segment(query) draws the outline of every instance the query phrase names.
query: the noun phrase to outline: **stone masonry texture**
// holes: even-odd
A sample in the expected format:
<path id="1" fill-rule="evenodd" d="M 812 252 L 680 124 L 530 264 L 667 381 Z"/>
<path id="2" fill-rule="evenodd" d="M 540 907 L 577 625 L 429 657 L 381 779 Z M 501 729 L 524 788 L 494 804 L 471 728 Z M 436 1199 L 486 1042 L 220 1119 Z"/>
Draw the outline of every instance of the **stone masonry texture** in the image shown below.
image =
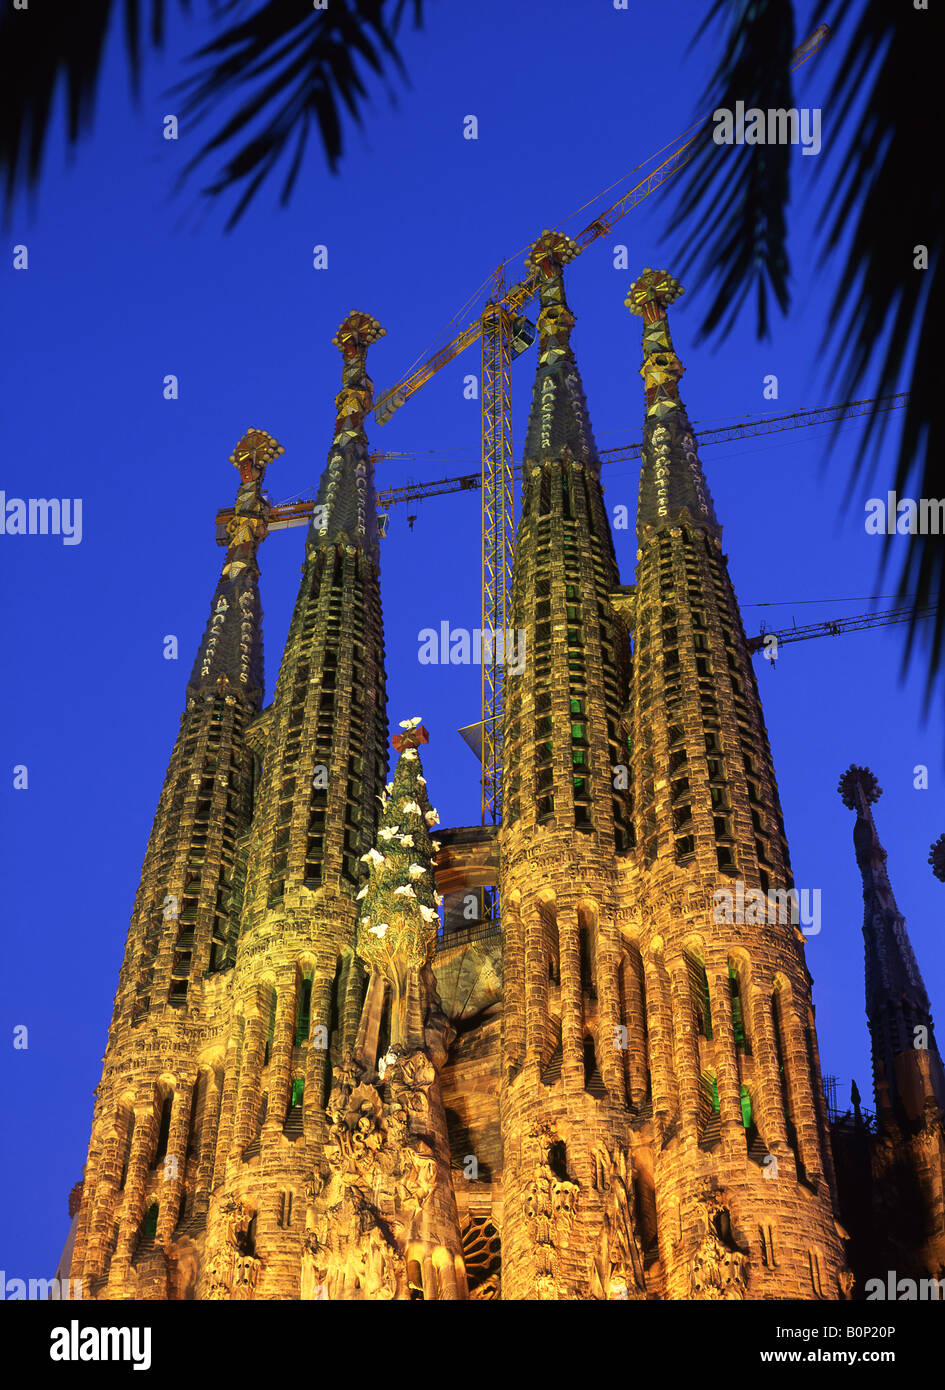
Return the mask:
<path id="1" fill-rule="evenodd" d="M 512 580 L 512 625 L 524 635 L 526 662 L 506 680 L 502 826 L 438 830 L 419 756 L 429 734 L 416 717 L 401 721 L 390 783 L 376 496 L 364 424 L 373 402 L 366 352 L 384 331 L 368 314 L 350 313 L 333 339 L 343 360 L 334 431 L 307 537 L 298 595 L 271 702 L 264 704 L 258 549 L 268 527 L 263 477 L 282 449 L 264 430 L 247 430 L 231 458 L 241 477 L 222 571 L 190 680 L 134 903 L 75 1213 L 71 1271 L 86 1299 L 219 1300 L 834 1300 L 860 1294 L 871 1261 L 896 1256 L 903 1271 L 939 1276 L 945 1253 L 943 1075 L 938 1050 L 912 1051 L 912 1033 L 931 1029 L 927 997 L 889 886 L 870 805 L 878 793 L 868 769 L 849 769 L 840 790 L 858 818 L 854 841 L 864 877 L 867 996 L 877 1084 L 877 1127 L 829 1115 L 784 822 L 755 678 L 717 521 L 683 401 L 667 311 L 683 290 L 667 271 L 643 270 L 625 301 L 643 327 L 644 428 L 634 583 L 621 584 L 563 280 L 575 243 L 545 231 L 526 261 L 539 286 L 538 363 L 523 451 L 523 498 Z M 487 902 L 502 914 L 468 920 Z"/>

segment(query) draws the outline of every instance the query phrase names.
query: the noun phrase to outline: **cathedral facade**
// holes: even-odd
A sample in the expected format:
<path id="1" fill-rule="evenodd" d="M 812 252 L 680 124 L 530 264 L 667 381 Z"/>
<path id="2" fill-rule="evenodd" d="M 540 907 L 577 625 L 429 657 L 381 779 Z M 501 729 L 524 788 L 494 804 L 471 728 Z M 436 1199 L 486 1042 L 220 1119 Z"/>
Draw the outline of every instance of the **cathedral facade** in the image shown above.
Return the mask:
<path id="1" fill-rule="evenodd" d="M 667 272 L 644 270 L 625 301 L 642 326 L 644 426 L 635 583 L 621 585 L 563 281 L 574 243 L 546 231 L 528 255 L 540 283 L 537 372 L 523 454 L 523 496 L 513 572 L 512 625 L 524 638 L 525 662 L 506 682 L 502 825 L 441 829 L 422 771 L 422 750 L 431 735 L 417 717 L 404 718 L 389 753 L 376 498 L 364 424 L 373 402 L 366 353 L 384 330 L 367 314 L 351 313 L 333 339 L 343 359 L 335 431 L 308 532 L 298 595 L 272 701 L 264 704 L 258 550 L 268 524 L 263 478 L 281 446 L 262 430 L 249 430 L 231 457 L 241 476 L 224 564 L 191 677 L 133 908 L 75 1216 L 70 1272 L 88 1299 L 574 1300 L 839 1299 L 853 1293 L 805 956 L 782 814 L 755 678 L 713 506 L 684 404 L 667 311 L 682 289 Z M 930 1232 L 916 1259 L 941 1258 L 941 1061 L 907 1077 L 899 1034 L 881 1058 L 891 1115 L 899 1094 L 934 1138 L 899 1147 L 923 1156 Z M 497 893 L 502 917 L 467 925 L 457 905 Z M 759 922 L 744 903 L 776 904 Z"/>

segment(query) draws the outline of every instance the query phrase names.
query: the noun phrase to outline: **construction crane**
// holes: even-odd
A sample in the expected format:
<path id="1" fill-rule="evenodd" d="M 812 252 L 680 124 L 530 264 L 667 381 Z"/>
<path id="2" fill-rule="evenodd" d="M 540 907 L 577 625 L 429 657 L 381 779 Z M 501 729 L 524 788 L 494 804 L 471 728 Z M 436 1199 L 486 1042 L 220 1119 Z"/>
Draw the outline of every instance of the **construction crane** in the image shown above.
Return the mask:
<path id="1" fill-rule="evenodd" d="M 908 403 L 909 392 L 896 395 L 829 406 L 777 416 L 752 419 L 736 424 L 698 431 L 698 447 L 777 432 L 783 430 L 845 420 L 869 414 L 877 414 L 904 407 Z M 378 493 L 378 503 L 385 506 L 424 499 L 431 496 L 475 490 L 482 486 L 481 474 L 475 473 L 411 484 L 401 488 L 388 489 Z M 641 457 L 642 442 L 599 451 L 601 463 L 622 462 Z M 522 474 L 519 466 L 517 476 Z"/>
<path id="2" fill-rule="evenodd" d="M 908 404 L 909 392 L 895 395 L 827 406 L 778 416 L 754 418 L 738 423 L 706 429 L 698 433 L 698 447 L 791 429 L 844 420 L 901 408 Z M 432 496 L 475 491 L 482 487 L 482 473 L 478 472 L 412 483 L 402 487 L 383 490 L 377 494 L 378 504 L 383 507 L 424 500 Z M 269 531 L 307 525 L 315 504 L 312 496 L 299 497 L 271 506 Z M 628 461 L 640 457 L 642 443 L 633 443 L 599 451 L 601 463 Z M 229 544 L 225 524 L 233 514 L 232 507 L 219 510 L 216 517 L 217 543 L 222 546 Z M 409 453 L 372 453 L 372 463 L 393 458 L 417 458 Z M 522 474 L 519 465 L 515 474 Z"/>
<path id="3" fill-rule="evenodd" d="M 699 446 L 736 440 L 746 437 L 778 432 L 782 430 L 840 421 L 870 414 L 877 414 L 904 407 L 908 404 L 909 392 L 899 394 L 850 402 L 776 416 L 752 417 L 740 423 L 698 431 Z M 624 461 L 640 457 L 642 444 L 638 443 L 599 451 L 602 462 Z"/>
<path id="4" fill-rule="evenodd" d="M 441 369 L 479 339 L 481 346 L 482 629 L 484 649 L 490 633 L 493 661 L 482 665 L 482 823 L 501 821 L 502 767 L 501 745 L 504 703 L 504 669 L 498 658 L 497 630 L 507 630 L 511 604 L 511 579 L 514 538 L 514 497 L 511 422 L 510 362 L 534 341 L 535 327 L 521 312 L 538 293 L 539 280 L 536 272 L 506 289 L 502 277 L 507 260 L 494 274 L 484 308 L 446 345 L 399 383 L 378 395 L 372 411 L 377 424 L 386 424 L 395 412 Z M 711 115 L 690 127 L 656 168 L 585 227 L 573 238 L 579 254 L 611 231 L 615 223 L 693 159 L 696 142 L 711 122 Z M 817 53 L 830 36 L 830 29 L 822 24 L 791 57 L 792 72 Z M 292 515 L 270 518 L 270 529 L 301 523 L 306 515 L 298 503 Z"/>
<path id="5" fill-rule="evenodd" d="M 938 610 L 937 605 L 930 605 L 920 609 L 904 608 L 886 610 L 882 612 L 844 617 L 823 622 L 769 631 L 763 629 L 758 635 L 748 641 L 748 651 L 753 654 L 764 651 L 769 660 L 775 660 L 781 645 L 827 635 L 838 635 L 880 626 L 887 626 L 934 616 Z"/>
<path id="6" fill-rule="evenodd" d="M 291 528 L 308 524 L 315 506 L 314 495 L 304 495 L 276 504 L 271 504 L 267 530 L 272 531 Z M 229 537 L 227 531 L 227 523 L 234 514 L 233 507 L 218 510 L 216 517 L 216 539 L 219 546 L 229 545 Z M 369 455 L 373 466 L 382 461 L 393 459 L 414 459 L 418 455 L 401 452 L 374 452 Z"/>
<path id="7" fill-rule="evenodd" d="M 539 279 L 536 272 L 506 289 L 502 277 L 507 260 L 495 273 L 484 308 L 446 345 L 399 383 L 377 396 L 373 410 L 376 422 L 381 425 L 442 368 L 479 339 L 481 346 L 482 628 L 484 648 L 490 632 L 493 661 L 482 665 L 482 823 L 501 822 L 502 768 L 501 748 L 504 702 L 504 669 L 497 656 L 496 630 L 507 628 L 511 604 L 511 578 L 514 537 L 514 500 L 512 460 L 510 363 L 534 340 L 535 328 L 522 312 L 538 292 Z M 607 234 L 622 217 L 693 159 L 696 142 L 712 120 L 711 116 L 690 126 L 665 159 L 652 171 L 574 237 L 578 254 Z M 819 51 L 830 36 L 829 28 L 822 24 L 791 57 L 792 72 Z"/>

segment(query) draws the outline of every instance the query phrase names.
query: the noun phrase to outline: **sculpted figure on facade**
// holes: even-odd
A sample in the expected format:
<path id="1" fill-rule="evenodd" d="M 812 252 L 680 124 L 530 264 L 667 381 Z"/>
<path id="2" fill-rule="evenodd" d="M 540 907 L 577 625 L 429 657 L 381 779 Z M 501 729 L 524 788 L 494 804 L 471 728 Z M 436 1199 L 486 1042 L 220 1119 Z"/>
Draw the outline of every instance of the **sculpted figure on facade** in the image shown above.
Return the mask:
<path id="1" fill-rule="evenodd" d="M 536 1253 L 539 1275 L 536 1284 L 536 1295 L 542 1299 L 555 1299 L 561 1297 L 558 1287 L 560 1265 L 559 1252 L 567 1247 L 574 1219 L 574 1206 L 580 1186 L 552 1167 L 552 1147 L 559 1142 L 555 1131 L 548 1123 L 536 1122 L 529 1127 L 528 1141 L 532 1154 L 532 1177 L 525 1191 L 525 1208 Z"/>
<path id="2" fill-rule="evenodd" d="M 704 1229 L 701 1238 L 688 1261 L 690 1295 L 693 1299 L 730 1301 L 743 1299 L 748 1285 L 750 1262 L 749 1257 L 738 1249 L 732 1237 L 727 1210 L 716 1197 L 706 1197 L 698 1204 L 698 1211 Z"/>
<path id="3" fill-rule="evenodd" d="M 591 1290 L 594 1299 L 645 1299 L 646 1291 L 642 1246 L 639 1236 L 631 1164 L 626 1151 L 618 1148 L 612 1156 L 606 1145 L 599 1145 L 595 1153 L 595 1187 L 602 1196 L 604 1211 L 599 1250 L 592 1269 Z"/>
<path id="4" fill-rule="evenodd" d="M 206 1264 L 202 1297 L 211 1300 L 247 1300 L 252 1299 L 262 1260 L 250 1249 L 250 1226 L 254 1213 L 234 1194 L 226 1194 L 218 1205 L 216 1230 L 220 1233 Z"/>
<path id="5" fill-rule="evenodd" d="M 429 1091 L 436 1078 L 436 1069 L 422 1049 L 407 1053 L 396 1052 L 381 1089 L 359 1078 L 363 1071 L 349 1054 L 335 1070 L 329 1106 L 331 1124 L 324 1152 L 330 1175 L 326 1183 L 316 1174 L 309 1186 L 310 1213 L 304 1248 L 303 1297 L 386 1300 L 411 1297 L 406 1256 L 408 1246 L 422 1237 L 424 1207 L 436 1187 L 438 1174 L 436 1154 L 426 1127 L 430 1117 Z"/>

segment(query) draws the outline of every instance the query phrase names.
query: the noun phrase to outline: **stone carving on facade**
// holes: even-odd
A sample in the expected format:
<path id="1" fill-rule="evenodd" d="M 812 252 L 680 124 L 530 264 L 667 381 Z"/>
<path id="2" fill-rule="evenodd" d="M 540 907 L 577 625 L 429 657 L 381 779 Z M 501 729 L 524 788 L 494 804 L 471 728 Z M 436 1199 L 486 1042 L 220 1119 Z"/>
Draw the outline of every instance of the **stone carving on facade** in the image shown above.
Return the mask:
<path id="1" fill-rule="evenodd" d="M 383 1106 L 380 1095 L 373 1086 L 360 1082 L 347 1096 L 347 1104 L 334 1112 L 324 1153 L 330 1168 L 343 1185 L 358 1184 L 370 1180 L 380 1151 L 385 1144 L 386 1130 L 382 1125 Z"/>
<path id="2" fill-rule="evenodd" d="M 688 1259 L 689 1297 L 697 1300 L 730 1301 L 743 1299 L 748 1284 L 750 1261 L 748 1256 L 738 1249 L 732 1236 L 727 1210 L 719 1200 L 710 1196 L 700 1202 L 698 1209 L 704 1229 L 694 1251 Z"/>
<path id="3" fill-rule="evenodd" d="M 574 1218 L 574 1206 L 580 1186 L 553 1168 L 551 1160 L 553 1147 L 558 1141 L 554 1128 L 545 1123 L 534 1123 L 529 1127 L 528 1140 L 532 1153 L 532 1177 L 525 1189 L 525 1209 L 535 1249 L 539 1272 L 535 1287 L 537 1296 L 542 1299 L 556 1299 L 561 1297 L 558 1287 L 559 1281 L 560 1253 L 568 1245 Z"/>
<path id="4" fill-rule="evenodd" d="M 348 1274 L 355 1277 L 363 1298 L 367 1300 L 389 1301 L 406 1296 L 404 1287 L 405 1279 L 402 1255 L 397 1243 L 375 1221 L 362 1236 L 362 1240 L 354 1250 L 349 1250 Z M 329 1284 L 329 1297 L 334 1296 Z"/>
<path id="5" fill-rule="evenodd" d="M 320 1223 L 321 1231 L 311 1226 L 303 1233 L 300 1298 L 305 1301 L 326 1298 L 329 1259 L 331 1253 L 324 1241 L 324 1237 L 327 1220 L 323 1215 Z"/>
<path id="6" fill-rule="evenodd" d="M 387 1301 L 407 1296 L 406 1271 L 394 1230 L 377 1209 L 357 1189 L 349 1189 L 338 1207 L 316 1214 L 314 1225 L 306 1230 L 303 1239 L 301 1298 L 305 1300 L 324 1299 L 333 1300 L 354 1299 Z"/>
<path id="7" fill-rule="evenodd" d="M 431 1145 L 423 1139 L 415 1137 L 409 1140 L 402 1150 L 404 1159 L 403 1187 L 418 1211 L 431 1195 L 436 1185 L 437 1173 L 436 1158 Z"/>
<path id="8" fill-rule="evenodd" d="M 401 1057 L 387 1070 L 387 1077 L 393 1102 L 400 1105 L 422 1124 L 429 1112 L 429 1091 L 436 1078 L 436 1071 L 432 1062 L 425 1052 L 419 1050 Z"/>
<path id="9" fill-rule="evenodd" d="M 326 1110 L 332 1120 L 337 1123 L 347 1107 L 348 1097 L 360 1078 L 361 1069 L 349 1050 L 344 1055 L 340 1064 L 333 1069 L 333 1082 Z"/>
<path id="10" fill-rule="evenodd" d="M 551 1273 L 539 1275 L 535 1282 L 534 1295 L 538 1301 L 559 1301 L 561 1297 L 557 1280 L 555 1276 Z"/>
<path id="11" fill-rule="evenodd" d="M 218 1235 L 205 1269 L 203 1298 L 210 1300 L 248 1300 L 252 1298 L 261 1266 L 260 1258 L 248 1250 L 248 1231 L 254 1213 L 236 1196 L 229 1194 L 222 1198 L 218 1210 Z"/>
<path id="12" fill-rule="evenodd" d="M 418 1237 L 421 1211 L 437 1184 L 437 1159 L 424 1130 L 430 1112 L 429 1093 L 437 1074 L 428 1056 L 420 1050 L 398 1055 L 386 1071 L 385 1099 L 378 1087 L 362 1079 L 366 1071 L 349 1053 L 336 1068 L 328 1109 L 331 1122 L 324 1154 L 330 1175 L 314 1174 L 308 1186 L 309 1216 L 303 1243 L 302 1298 L 402 1300 L 410 1297 L 405 1251 L 408 1243 Z"/>
<path id="13" fill-rule="evenodd" d="M 469 1296 L 470 1301 L 495 1301 L 500 1299 L 501 1284 L 499 1275 L 491 1275 L 479 1285 L 470 1291 Z"/>
<path id="14" fill-rule="evenodd" d="M 625 1150 L 617 1149 L 612 1156 L 606 1146 L 600 1144 L 595 1151 L 595 1187 L 601 1195 L 604 1209 L 600 1242 L 591 1273 L 591 1294 L 598 1300 L 646 1298 L 646 1290 L 642 1246 L 639 1235 L 631 1163 Z"/>

